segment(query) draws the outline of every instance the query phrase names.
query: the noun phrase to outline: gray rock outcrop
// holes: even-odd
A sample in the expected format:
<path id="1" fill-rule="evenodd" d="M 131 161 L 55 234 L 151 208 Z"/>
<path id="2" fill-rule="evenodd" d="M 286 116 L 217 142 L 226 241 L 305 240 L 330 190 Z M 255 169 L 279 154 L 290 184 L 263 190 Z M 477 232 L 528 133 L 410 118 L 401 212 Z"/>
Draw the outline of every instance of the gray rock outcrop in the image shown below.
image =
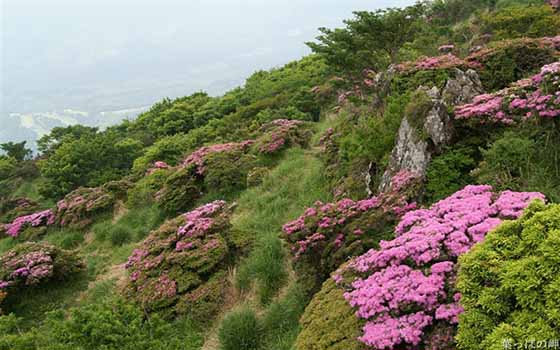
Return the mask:
<path id="1" fill-rule="evenodd" d="M 433 155 L 440 153 L 443 147 L 452 141 L 454 131 L 452 117 L 448 111 L 450 107 L 470 102 L 476 96 L 483 92 L 482 85 L 477 73 L 472 69 L 465 72 L 455 68 L 452 72 L 452 78 L 448 80 L 445 86 L 441 91 L 436 87 L 429 89 L 421 86 L 419 90 L 425 92 L 432 102 L 431 107 L 422 119 L 421 130 L 413 125 L 407 116 L 403 117 L 398 133 L 395 146 L 392 151 L 388 167 L 384 173 L 378 191 L 383 192 L 389 188 L 391 178 L 400 171 L 405 170 L 416 173 L 424 177 Z"/>

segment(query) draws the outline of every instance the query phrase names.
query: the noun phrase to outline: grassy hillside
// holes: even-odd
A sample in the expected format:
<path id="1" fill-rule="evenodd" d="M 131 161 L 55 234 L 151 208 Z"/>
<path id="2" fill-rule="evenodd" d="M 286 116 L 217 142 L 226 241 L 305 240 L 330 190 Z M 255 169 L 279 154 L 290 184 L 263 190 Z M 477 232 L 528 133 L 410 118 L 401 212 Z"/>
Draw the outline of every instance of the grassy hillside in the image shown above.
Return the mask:
<path id="1" fill-rule="evenodd" d="M 531 339 L 522 325 L 525 321 L 543 340 L 560 339 L 555 278 L 560 267 L 555 252 L 556 203 L 560 198 L 560 15 L 554 7 L 539 1 L 436 0 L 401 9 L 357 13 L 340 29 L 326 29 L 310 46 L 315 53 L 280 68 L 254 73 L 244 85 L 216 98 L 202 93 L 157 103 L 139 117 L 103 131 L 83 126 L 57 128 L 40 140 L 41 156 L 30 160 L 23 143 L 1 145 L 7 154 L 0 159 L 0 349 L 150 349 L 257 350 L 404 349 L 483 349 L 499 346 L 497 339 L 506 338 L 520 344 Z M 542 238 L 549 242 L 549 248 L 536 244 Z M 534 280 L 523 271 L 535 271 Z"/>

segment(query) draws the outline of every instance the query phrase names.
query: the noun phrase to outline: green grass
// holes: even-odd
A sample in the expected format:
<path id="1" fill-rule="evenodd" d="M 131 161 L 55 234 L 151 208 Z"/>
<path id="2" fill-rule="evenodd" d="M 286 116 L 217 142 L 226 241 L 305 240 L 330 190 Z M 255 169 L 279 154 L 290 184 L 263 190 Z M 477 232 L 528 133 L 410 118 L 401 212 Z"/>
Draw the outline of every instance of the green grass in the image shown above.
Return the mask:
<path id="1" fill-rule="evenodd" d="M 282 226 L 287 222 L 296 218 L 302 213 L 304 208 L 311 205 L 318 200 L 327 201 L 331 199 L 328 187 L 328 182 L 324 175 L 323 164 L 308 151 L 296 148 L 287 151 L 283 161 L 266 177 L 261 185 L 246 191 L 239 197 L 237 210 L 232 221 L 234 230 L 245 242 L 254 242 L 254 248 L 251 253 L 241 264 L 238 270 L 236 281 L 238 288 L 242 290 L 248 290 L 253 283 L 257 283 L 257 294 L 261 303 L 265 304 L 269 302 L 284 282 L 286 277 L 285 264 L 285 255 L 280 238 Z"/>
<path id="2" fill-rule="evenodd" d="M 24 197 L 33 200 L 37 202 L 46 208 L 51 207 L 55 205 L 54 201 L 45 199 L 40 195 L 38 189 L 43 180 L 39 178 L 31 181 L 24 181 L 11 195 L 12 198 Z"/>

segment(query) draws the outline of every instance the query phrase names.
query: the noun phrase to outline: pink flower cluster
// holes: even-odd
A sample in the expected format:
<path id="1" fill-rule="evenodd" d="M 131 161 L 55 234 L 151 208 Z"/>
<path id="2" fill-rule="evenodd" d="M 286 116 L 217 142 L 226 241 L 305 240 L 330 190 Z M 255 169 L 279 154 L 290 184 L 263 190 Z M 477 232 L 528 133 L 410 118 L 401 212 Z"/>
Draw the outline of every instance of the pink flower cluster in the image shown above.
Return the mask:
<path id="1" fill-rule="evenodd" d="M 214 201 L 166 222 L 158 229 L 152 232 L 129 257 L 125 267 L 130 273 L 128 289 L 131 293 L 131 297 L 137 300 L 150 309 L 158 309 L 164 305 L 168 306 L 176 302 L 176 298 L 188 294 L 195 293 L 196 288 L 203 284 L 222 263 L 226 257 L 228 248 L 225 240 L 222 236 L 229 226 L 227 204 L 223 201 Z"/>
<path id="2" fill-rule="evenodd" d="M 412 62 L 407 62 L 397 65 L 396 66 L 397 71 L 404 72 L 408 72 L 421 70 L 425 70 L 446 69 L 466 65 L 466 62 L 460 58 L 450 53 L 444 55 L 433 57 L 425 57 L 421 58 L 416 61 Z M 453 44 L 448 46 L 442 46 L 442 48 L 452 48 Z"/>
<path id="3" fill-rule="evenodd" d="M 29 286 L 36 285 L 53 278 L 63 278 L 72 273 L 77 271 L 83 267 L 82 263 L 74 256 L 49 244 L 43 243 L 24 243 L 9 251 L 0 257 L 0 290 L 16 289 L 25 286 Z"/>
<path id="4" fill-rule="evenodd" d="M 18 217 L 10 224 L 4 225 L 7 234 L 13 237 L 17 237 L 21 231 L 26 225 L 30 225 L 31 227 L 46 226 L 54 224 L 55 220 L 55 216 L 50 208 L 43 211 L 28 215 Z"/>
<path id="5" fill-rule="evenodd" d="M 406 192 L 415 188 L 419 181 L 419 177 L 407 172 L 401 172 L 393 178 L 391 190 L 376 197 L 357 201 L 346 199 L 333 203 L 316 202 L 314 207 L 307 208 L 301 217 L 283 226 L 284 235 L 296 260 L 304 256 L 308 259 L 319 257 L 320 261 L 316 262 L 327 274 L 343 262 L 347 257 L 362 253 L 364 248 L 375 246 L 383 227 L 395 222 L 397 218 L 416 207 L 416 203 L 409 203 L 409 194 L 416 191 Z"/>
<path id="6" fill-rule="evenodd" d="M 542 67 L 540 73 L 534 76 L 530 79 L 525 79 L 514 83 L 511 87 L 492 94 L 484 94 L 476 97 L 473 102 L 465 105 L 459 106 L 455 109 L 455 117 L 458 119 L 468 119 L 477 118 L 483 123 L 489 121 L 504 124 L 512 124 L 516 122 L 538 117 L 545 118 L 554 118 L 560 116 L 560 62 L 556 62 Z"/>
<path id="7" fill-rule="evenodd" d="M 148 169 L 146 173 L 146 175 L 150 175 L 157 171 L 157 170 L 168 169 L 171 167 L 165 162 L 161 161 L 156 161 L 153 165 L 153 166 Z"/>
<path id="8" fill-rule="evenodd" d="M 237 143 L 216 144 L 199 148 L 184 159 L 181 166 L 186 167 L 193 165 L 197 166 L 196 167 L 196 171 L 199 175 L 203 175 L 206 171 L 205 165 L 206 157 L 211 154 L 216 153 L 234 151 L 241 150 L 243 151 L 248 149 L 255 141 L 253 140 L 248 140 Z"/>
<path id="9" fill-rule="evenodd" d="M 212 216 L 226 207 L 226 202 L 219 200 L 204 205 L 185 214 L 184 215 L 186 223 L 177 229 L 177 235 L 187 237 L 199 237 L 205 234 L 210 229 L 214 222 Z"/>
<path id="10" fill-rule="evenodd" d="M 488 232 L 500 224 L 502 220 L 518 218 L 529 203 L 536 199 L 545 201 L 541 193 L 512 192 L 508 191 L 495 195 L 490 186 L 467 186 L 462 190 L 435 204 L 429 209 L 418 209 L 405 214 L 395 230 L 397 237 L 391 241 L 381 241 L 379 250 L 371 250 L 351 262 L 332 276 L 338 285 L 345 285 L 345 298 L 356 311 L 357 317 L 367 320 L 360 341 L 377 349 L 396 349 L 406 345 L 411 346 L 433 343 L 435 339 L 429 339 L 424 331 L 428 326 L 445 327 L 458 323 L 457 317 L 463 310 L 459 304 L 460 295 L 455 291 L 456 266 L 457 258 L 483 239 Z"/>
<path id="11" fill-rule="evenodd" d="M 291 136 L 302 126 L 303 122 L 298 120 L 277 119 L 264 126 L 261 130 L 266 133 L 264 136 L 259 139 L 259 152 L 266 154 L 271 154 L 275 153 L 286 145 L 292 141 Z"/>

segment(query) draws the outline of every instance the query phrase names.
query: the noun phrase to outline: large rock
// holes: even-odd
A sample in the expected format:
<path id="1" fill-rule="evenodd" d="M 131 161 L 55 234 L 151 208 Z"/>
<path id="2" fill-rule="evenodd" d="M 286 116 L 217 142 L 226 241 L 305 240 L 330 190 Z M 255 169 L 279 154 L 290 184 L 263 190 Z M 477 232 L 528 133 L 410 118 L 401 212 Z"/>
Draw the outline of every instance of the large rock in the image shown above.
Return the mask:
<path id="1" fill-rule="evenodd" d="M 415 173 L 422 177 L 426 174 L 427 168 L 434 154 L 441 152 L 442 148 L 452 140 L 453 134 L 453 127 L 452 118 L 448 111 L 449 107 L 468 102 L 483 92 L 482 85 L 475 70 L 469 70 L 465 72 L 454 68 L 451 72 L 453 77 L 447 81 L 442 91 L 436 87 L 431 88 L 421 87 L 416 92 L 420 94 L 425 93 L 431 102 L 430 107 L 419 111 L 420 115 L 406 115 L 402 120 L 395 145 L 392 152 L 388 167 L 383 176 L 379 188 L 380 193 L 388 190 L 391 178 L 398 173 L 403 170 Z"/>

